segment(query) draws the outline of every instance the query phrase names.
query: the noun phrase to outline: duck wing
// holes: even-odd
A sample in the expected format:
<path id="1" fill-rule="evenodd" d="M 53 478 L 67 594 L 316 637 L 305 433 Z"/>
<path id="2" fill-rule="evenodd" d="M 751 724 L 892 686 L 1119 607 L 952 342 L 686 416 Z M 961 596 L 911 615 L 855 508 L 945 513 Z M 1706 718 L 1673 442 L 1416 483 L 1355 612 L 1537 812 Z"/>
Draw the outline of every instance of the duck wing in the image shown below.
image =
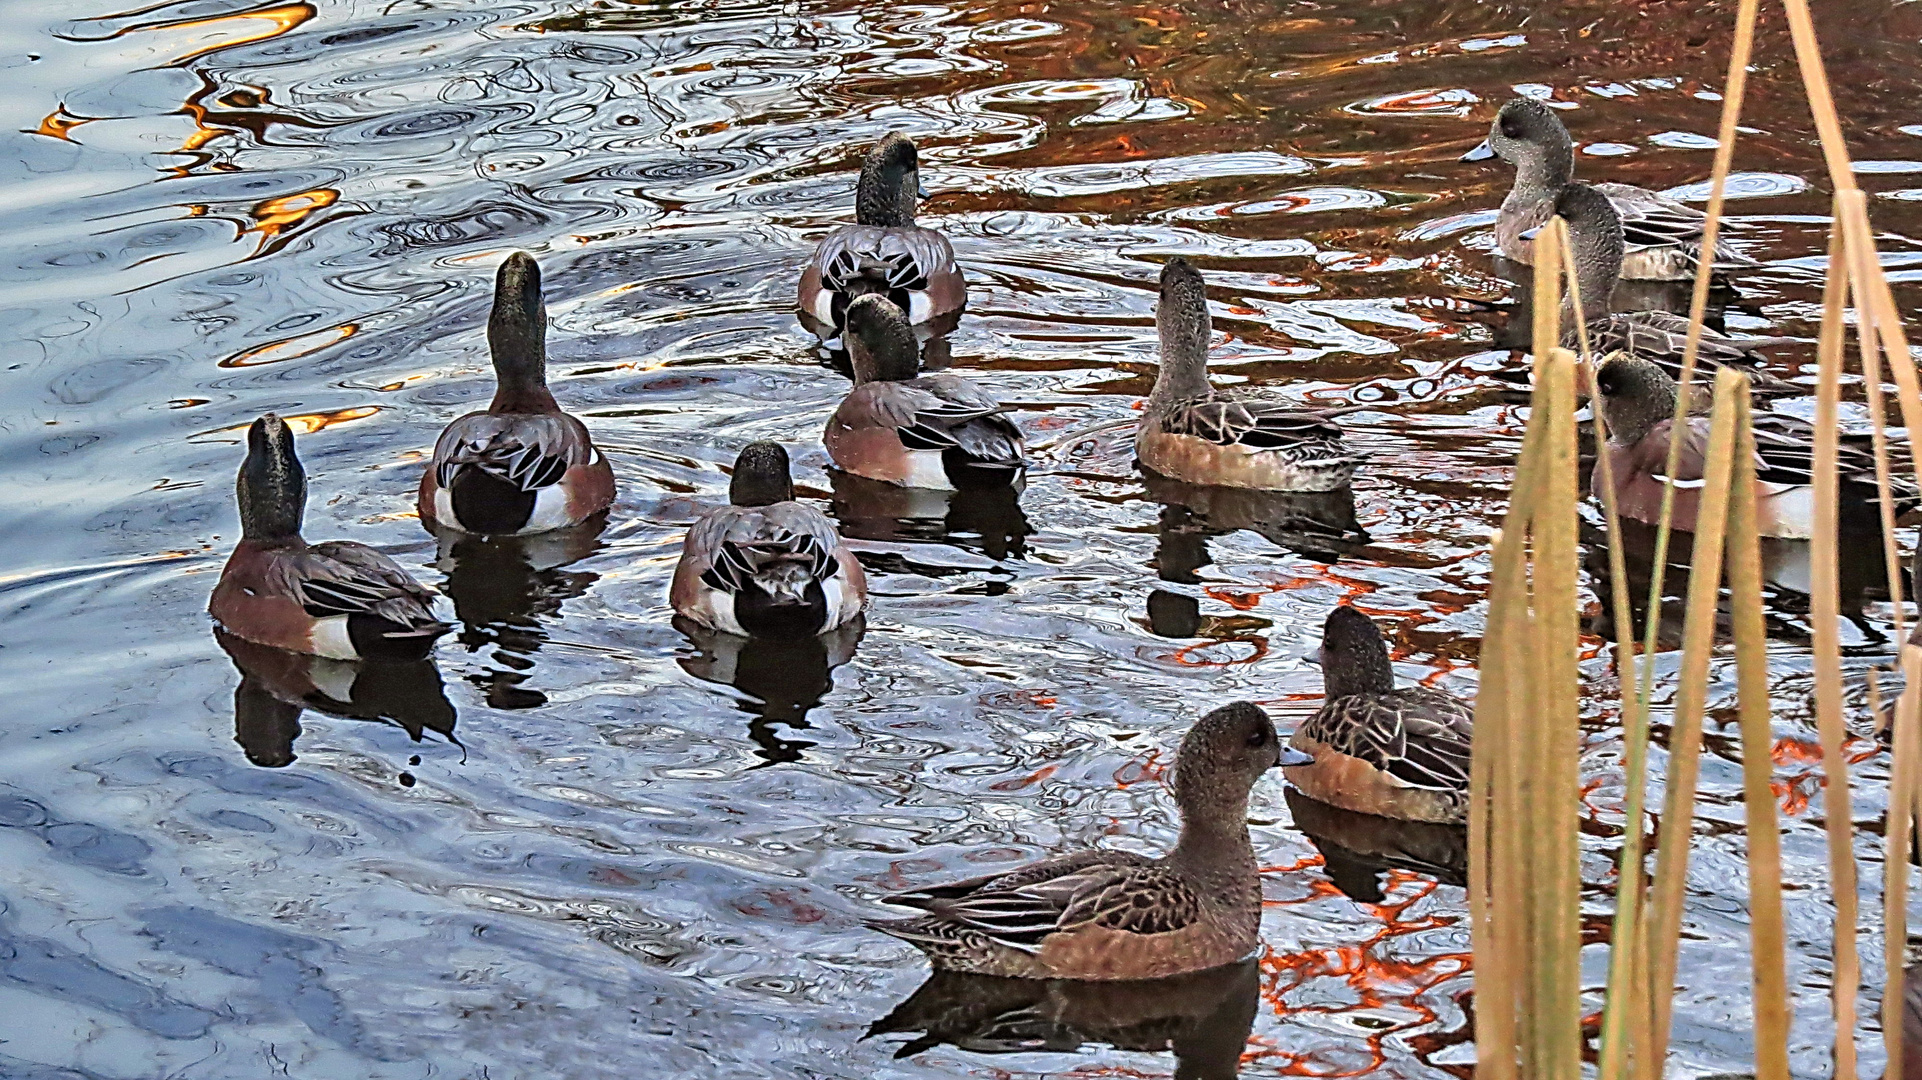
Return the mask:
<path id="1" fill-rule="evenodd" d="M 1012 468 L 1025 467 L 1020 429 L 1006 415 L 1008 408 L 968 381 L 956 375 L 942 373 L 900 382 L 867 384 L 866 406 L 872 419 L 895 429 L 903 445 L 912 450 L 958 450 L 975 461 Z"/>
<path id="2" fill-rule="evenodd" d="M 768 563 L 778 561 L 802 561 L 815 581 L 826 581 L 841 570 L 836 554 L 842 540 L 832 523 L 818 510 L 792 501 L 761 507 L 723 506 L 702 517 L 689 531 L 684 555 L 705 585 L 732 594 L 739 593 Z"/>
<path id="3" fill-rule="evenodd" d="M 1217 394 L 1179 404 L 1165 415 L 1161 425 L 1170 433 L 1191 436 L 1222 445 L 1240 445 L 1257 450 L 1290 450 L 1311 459 L 1332 459 L 1350 456 L 1340 426 L 1322 414 L 1299 409 L 1271 399 L 1235 397 Z"/>
<path id="4" fill-rule="evenodd" d="M 1405 786 L 1446 791 L 1464 791 L 1468 788 L 1472 734 L 1472 707 L 1452 695 L 1423 688 L 1411 688 L 1384 694 L 1353 694 L 1327 703 L 1303 725 L 1300 732 L 1339 753 L 1366 762 Z"/>
<path id="5" fill-rule="evenodd" d="M 869 292 L 926 291 L 936 276 L 958 272 L 952 247 L 940 233 L 917 226 L 883 227 L 857 224 L 842 227 L 823 240 L 814 257 L 824 286 L 831 291 L 857 296 Z"/>
<path id="6" fill-rule="evenodd" d="M 1683 247 L 1698 259 L 1706 225 L 1706 214 L 1701 210 L 1647 189 L 1619 183 L 1601 183 L 1593 186 L 1608 198 L 1621 220 L 1626 248 L 1630 250 L 1669 246 Z M 1757 266 L 1756 259 L 1719 237 L 1714 260 L 1718 266 Z"/>
<path id="7" fill-rule="evenodd" d="M 1590 347 L 1596 356 L 1619 350 L 1658 363 L 1674 377 L 1678 378 L 1688 330 L 1688 318 L 1669 312 L 1654 310 L 1605 314 L 1587 322 Z M 1794 343 L 1791 338 L 1736 338 L 1704 328 L 1698 350 L 1698 362 L 1714 366 L 1732 366 L 1745 370 L 1750 376 L 1752 393 L 1760 395 L 1799 394 L 1803 389 L 1761 370 L 1767 359 L 1755 350 Z M 1580 342 L 1572 330 L 1564 336 L 1564 343 L 1574 349 Z"/>
<path id="8" fill-rule="evenodd" d="M 433 615 L 432 593 L 389 557 L 369 547 L 350 541 L 332 541 L 310 546 L 277 563 L 276 568 L 290 594 L 297 597 L 309 615 L 319 618 L 343 615 L 370 615 L 423 631 L 437 632 L 446 626 Z"/>
<path id="9" fill-rule="evenodd" d="M 1187 882 L 1155 861 L 1126 852 L 1094 851 L 1048 860 L 1005 874 L 987 876 L 887 897 L 888 902 L 920 908 L 951 928 L 978 932 L 1001 944 L 1026 951 L 1037 951 L 1048 936 L 1089 926 L 1142 934 L 1165 933 L 1186 927 L 1200 917 L 1200 899 Z"/>
<path id="10" fill-rule="evenodd" d="M 532 491 L 558 483 L 571 465 L 589 463 L 594 452 L 584 428 L 574 418 L 558 414 L 508 414 L 472 413 L 457 420 L 444 431 L 435 447 L 432 463 L 438 485 L 450 488 L 461 467 L 476 467 L 522 491 Z"/>

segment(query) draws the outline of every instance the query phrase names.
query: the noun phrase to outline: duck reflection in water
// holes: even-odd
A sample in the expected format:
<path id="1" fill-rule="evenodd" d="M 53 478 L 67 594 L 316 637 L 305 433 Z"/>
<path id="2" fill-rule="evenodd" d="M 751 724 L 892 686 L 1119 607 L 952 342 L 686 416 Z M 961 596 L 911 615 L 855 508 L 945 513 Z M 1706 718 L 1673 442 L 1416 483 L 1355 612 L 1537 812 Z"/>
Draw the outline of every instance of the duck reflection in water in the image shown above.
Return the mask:
<path id="1" fill-rule="evenodd" d="M 1177 1080 L 1228 1080 L 1235 1077 L 1260 1004 L 1259 962 L 1252 960 L 1170 978 L 1130 982 L 1089 982 L 1024 979 L 956 973 L 937 969 L 912 995 L 869 1026 L 867 1037 L 893 1033 L 922 1032 L 898 1048 L 895 1058 L 906 1058 L 944 1043 L 975 1053 L 1074 1052 L 1087 1043 L 1104 1043 L 1122 1050 L 1174 1052 Z"/>
<path id="2" fill-rule="evenodd" d="M 977 550 L 996 562 L 1025 556 L 1025 539 L 1033 530 L 1019 502 L 1021 485 L 1004 483 L 947 490 L 905 487 L 830 469 L 833 499 L 830 509 L 845 536 L 883 542 L 952 543 Z"/>
<path id="3" fill-rule="evenodd" d="M 1284 793 L 1295 827 L 1321 851 L 1327 875 L 1343 894 L 1358 902 L 1376 904 L 1385 902 L 1382 875 L 1391 870 L 1409 871 L 1444 884 L 1467 887 L 1467 837 L 1466 826 L 1396 820 L 1337 808 L 1313 799 L 1290 786 Z"/>
<path id="4" fill-rule="evenodd" d="M 404 729 L 416 743 L 430 730 L 459 746 L 454 734 L 457 713 L 445 694 L 440 673 L 430 659 L 343 661 L 287 651 L 250 642 L 215 628 L 215 639 L 237 667 L 242 680 L 235 692 L 235 739 L 251 763 L 268 768 L 281 768 L 295 762 L 294 744 L 301 733 L 299 718 L 306 709 L 341 718 L 389 723 Z"/>
<path id="5" fill-rule="evenodd" d="M 467 677 L 485 693 L 489 706 L 502 709 L 536 708 L 547 703 L 546 695 L 523 686 L 534 664 L 533 656 L 549 639 L 542 620 L 558 618 L 563 602 L 583 595 L 600 575 L 589 571 L 568 571 L 563 568 L 598 551 L 607 516 L 602 513 L 577 526 L 524 536 L 489 536 L 439 529 L 437 569 L 448 576 L 442 590 L 453 602 L 461 627 L 458 640 L 472 653 L 493 644 L 493 661 L 511 670 L 492 669 Z"/>
<path id="6" fill-rule="evenodd" d="M 756 754 L 767 764 L 798 762 L 815 741 L 785 738 L 776 729 L 805 730 L 812 726 L 805 717 L 833 688 L 831 671 L 852 659 L 864 634 L 864 620 L 858 619 L 819 636 L 792 638 L 749 638 L 713 630 L 680 615 L 672 623 L 699 652 L 679 659 L 680 666 L 695 677 L 714 684 L 733 687 L 744 696 L 738 707 L 752 715 L 748 736 L 757 745 Z"/>
<path id="7" fill-rule="evenodd" d="M 1155 565 L 1162 580 L 1180 584 L 1199 584 L 1198 569 L 1213 562 L 1206 540 L 1242 530 L 1252 531 L 1278 546 L 1308 558 L 1331 563 L 1371 542 L 1368 534 L 1357 521 L 1353 489 L 1346 485 L 1331 491 L 1290 493 L 1184 483 L 1142 470 L 1148 498 L 1163 505 Z"/>

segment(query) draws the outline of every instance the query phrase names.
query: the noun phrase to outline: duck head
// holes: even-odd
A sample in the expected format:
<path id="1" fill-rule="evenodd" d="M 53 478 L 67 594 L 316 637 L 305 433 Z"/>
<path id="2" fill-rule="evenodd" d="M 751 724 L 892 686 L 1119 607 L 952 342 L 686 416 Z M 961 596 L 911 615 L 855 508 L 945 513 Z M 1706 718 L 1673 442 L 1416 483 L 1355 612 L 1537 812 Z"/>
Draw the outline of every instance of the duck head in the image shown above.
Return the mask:
<path id="1" fill-rule="evenodd" d="M 1184 825 L 1202 819 L 1219 818 L 1245 833 L 1246 800 L 1255 782 L 1271 767 L 1309 764 L 1313 757 L 1284 746 L 1267 713 L 1251 702 L 1236 702 L 1216 709 L 1203 716 L 1185 736 L 1178 751 L 1173 786 L 1175 799 L 1184 812 Z"/>
<path id="2" fill-rule="evenodd" d="M 1181 400 L 1205 394 L 1209 389 L 1206 372 L 1208 350 L 1212 329 L 1203 277 L 1187 260 L 1175 256 L 1164 266 L 1160 278 L 1160 290 L 1156 313 L 1156 323 L 1160 345 L 1160 361 L 1153 392 L 1155 400 Z"/>
<path id="3" fill-rule="evenodd" d="M 857 386 L 876 381 L 903 381 L 915 378 L 919 370 L 919 350 L 910 323 L 900 308 L 882 294 L 871 293 L 855 299 L 847 309 L 845 339 Z"/>
<path id="4" fill-rule="evenodd" d="M 556 407 L 545 381 L 545 338 L 547 327 L 540 270 L 534 259 L 524 252 L 514 252 L 501 264 L 497 272 L 494 300 L 486 333 L 498 385 L 492 411 L 546 411 Z"/>
<path id="5" fill-rule="evenodd" d="M 890 133 L 872 148 L 864 161 L 856 191 L 856 221 L 862 225 L 896 227 L 912 225 L 921 188 L 916 147 L 910 139 L 898 133 Z"/>
<path id="6" fill-rule="evenodd" d="M 1350 606 L 1343 605 L 1335 608 L 1326 619 L 1318 659 L 1323 672 L 1325 697 L 1329 701 L 1356 694 L 1390 693 L 1395 689 L 1395 678 L 1386 643 L 1378 627 L 1368 616 Z"/>
<path id="7" fill-rule="evenodd" d="M 1651 361 L 1618 351 L 1603 359 L 1596 371 L 1596 383 L 1610 442 L 1629 446 L 1641 441 L 1656 425 L 1673 417 L 1680 388 L 1664 369 Z"/>
<path id="8" fill-rule="evenodd" d="M 1462 158 L 1468 161 L 1481 161 L 1498 157 L 1518 169 L 1517 187 L 1554 191 L 1569 183 L 1573 169 L 1573 144 L 1568 132 L 1554 110 L 1532 98 L 1516 98 L 1503 105 L 1491 125 L 1487 139 Z"/>
<path id="9" fill-rule="evenodd" d="M 292 430 L 277 414 L 269 413 L 257 419 L 249 428 L 247 456 L 238 473 L 236 489 L 243 539 L 269 541 L 299 536 L 302 524 L 306 491 L 304 470 L 295 453 Z"/>
<path id="10" fill-rule="evenodd" d="M 789 459 L 783 447 L 773 441 L 757 441 L 746 446 L 737 457 L 730 482 L 729 494 L 731 504 L 743 507 L 760 507 L 794 500 Z"/>

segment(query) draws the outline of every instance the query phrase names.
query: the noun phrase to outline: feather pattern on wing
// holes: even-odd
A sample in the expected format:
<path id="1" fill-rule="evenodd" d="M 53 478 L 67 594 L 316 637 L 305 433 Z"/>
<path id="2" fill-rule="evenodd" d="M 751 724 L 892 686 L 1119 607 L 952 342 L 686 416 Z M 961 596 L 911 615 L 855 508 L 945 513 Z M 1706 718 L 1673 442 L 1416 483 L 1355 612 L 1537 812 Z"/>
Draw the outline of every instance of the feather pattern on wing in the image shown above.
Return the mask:
<path id="1" fill-rule="evenodd" d="M 1419 686 L 1382 693 L 1351 694 L 1328 702 L 1302 725 L 1297 734 L 1314 740 L 1339 753 L 1366 762 L 1404 786 L 1445 791 L 1464 791 L 1468 788 L 1473 716 L 1472 706 L 1451 695 Z"/>
<path id="2" fill-rule="evenodd" d="M 849 417 L 850 422 L 869 420 L 895 429 L 904 446 L 911 450 L 958 450 L 975 461 L 1014 468 L 1024 467 L 1021 435 L 1002 404 L 967 380 L 946 372 L 898 382 L 878 382 L 862 385 L 849 400 L 868 415 Z"/>
<path id="3" fill-rule="evenodd" d="M 1699 260 L 1707 216 L 1701 210 L 1647 189 L 1619 183 L 1601 183 L 1592 186 L 1608 198 L 1621 220 L 1627 252 L 1672 246 L 1682 248 L 1691 260 Z M 1716 244 L 1715 263 L 1718 267 L 1753 266 L 1757 261 L 1721 236 Z"/>
<path id="4" fill-rule="evenodd" d="M 450 489 L 461 467 L 476 467 L 523 491 L 533 491 L 559 483 L 570 466 L 589 464 L 593 454 L 591 442 L 579 421 L 564 414 L 509 414 L 473 413 L 456 420 L 442 434 L 435 447 L 432 466 L 439 486 Z"/>
<path id="5" fill-rule="evenodd" d="M 1324 416 L 1295 408 L 1283 402 L 1251 396 L 1239 396 L 1218 391 L 1175 404 L 1165 412 L 1160 424 L 1169 433 L 1191 436 L 1222 445 L 1241 445 L 1251 449 L 1286 451 L 1303 461 L 1352 459 L 1353 454 L 1346 446 L 1340 426 Z"/>
<path id="6" fill-rule="evenodd" d="M 330 541 L 293 551 L 276 560 L 272 569 L 287 594 L 297 598 L 309 615 L 320 618 L 342 615 L 372 615 L 403 626 L 425 629 L 443 627 L 432 611 L 432 594 L 390 558 L 366 546 L 348 541 Z"/>
<path id="7" fill-rule="evenodd" d="M 1037 863 L 1006 874 L 986 876 L 887 897 L 888 902 L 927 910 L 934 919 L 923 921 L 923 932 L 977 933 L 1003 945 L 1031 952 L 1039 949 L 1048 936 L 1089 926 L 1137 934 L 1167 933 L 1187 927 L 1200 917 L 1200 900 L 1184 879 L 1150 859 L 1121 851 L 1089 851 Z"/>
<path id="8" fill-rule="evenodd" d="M 826 581 L 841 571 L 836 555 L 841 537 L 827 517 L 818 510 L 792 501 L 756 507 L 724 506 L 704 516 L 689 531 L 685 557 L 693 561 L 693 569 L 707 586 L 736 595 L 768 564 L 779 561 L 801 561 L 815 581 Z"/>
<path id="9" fill-rule="evenodd" d="M 952 246 L 939 232 L 919 226 L 875 226 L 854 224 L 842 227 L 826 238 L 817 250 L 814 261 L 820 267 L 823 286 L 833 292 L 860 295 L 870 291 L 926 291 L 935 275 L 957 271 Z"/>

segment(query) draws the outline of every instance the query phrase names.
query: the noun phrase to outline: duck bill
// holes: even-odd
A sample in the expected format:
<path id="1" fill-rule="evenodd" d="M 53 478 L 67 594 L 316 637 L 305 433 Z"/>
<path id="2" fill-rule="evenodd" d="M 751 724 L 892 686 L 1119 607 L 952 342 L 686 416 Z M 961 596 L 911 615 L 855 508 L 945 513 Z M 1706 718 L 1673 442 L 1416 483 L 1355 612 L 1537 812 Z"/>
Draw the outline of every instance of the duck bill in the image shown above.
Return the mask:
<path id="1" fill-rule="evenodd" d="M 1461 161 L 1476 162 L 1490 160 L 1496 155 L 1489 141 L 1485 140 L 1460 158 Z"/>
<path id="2" fill-rule="evenodd" d="M 1277 767 L 1283 768 L 1304 766 L 1312 764 L 1316 759 L 1310 754 L 1291 747 L 1282 747 L 1278 753 Z"/>
<path id="3" fill-rule="evenodd" d="M 1532 241 L 1541 231 L 1544 226 L 1537 226 L 1524 231 L 1518 235 L 1519 239 L 1526 241 Z"/>

